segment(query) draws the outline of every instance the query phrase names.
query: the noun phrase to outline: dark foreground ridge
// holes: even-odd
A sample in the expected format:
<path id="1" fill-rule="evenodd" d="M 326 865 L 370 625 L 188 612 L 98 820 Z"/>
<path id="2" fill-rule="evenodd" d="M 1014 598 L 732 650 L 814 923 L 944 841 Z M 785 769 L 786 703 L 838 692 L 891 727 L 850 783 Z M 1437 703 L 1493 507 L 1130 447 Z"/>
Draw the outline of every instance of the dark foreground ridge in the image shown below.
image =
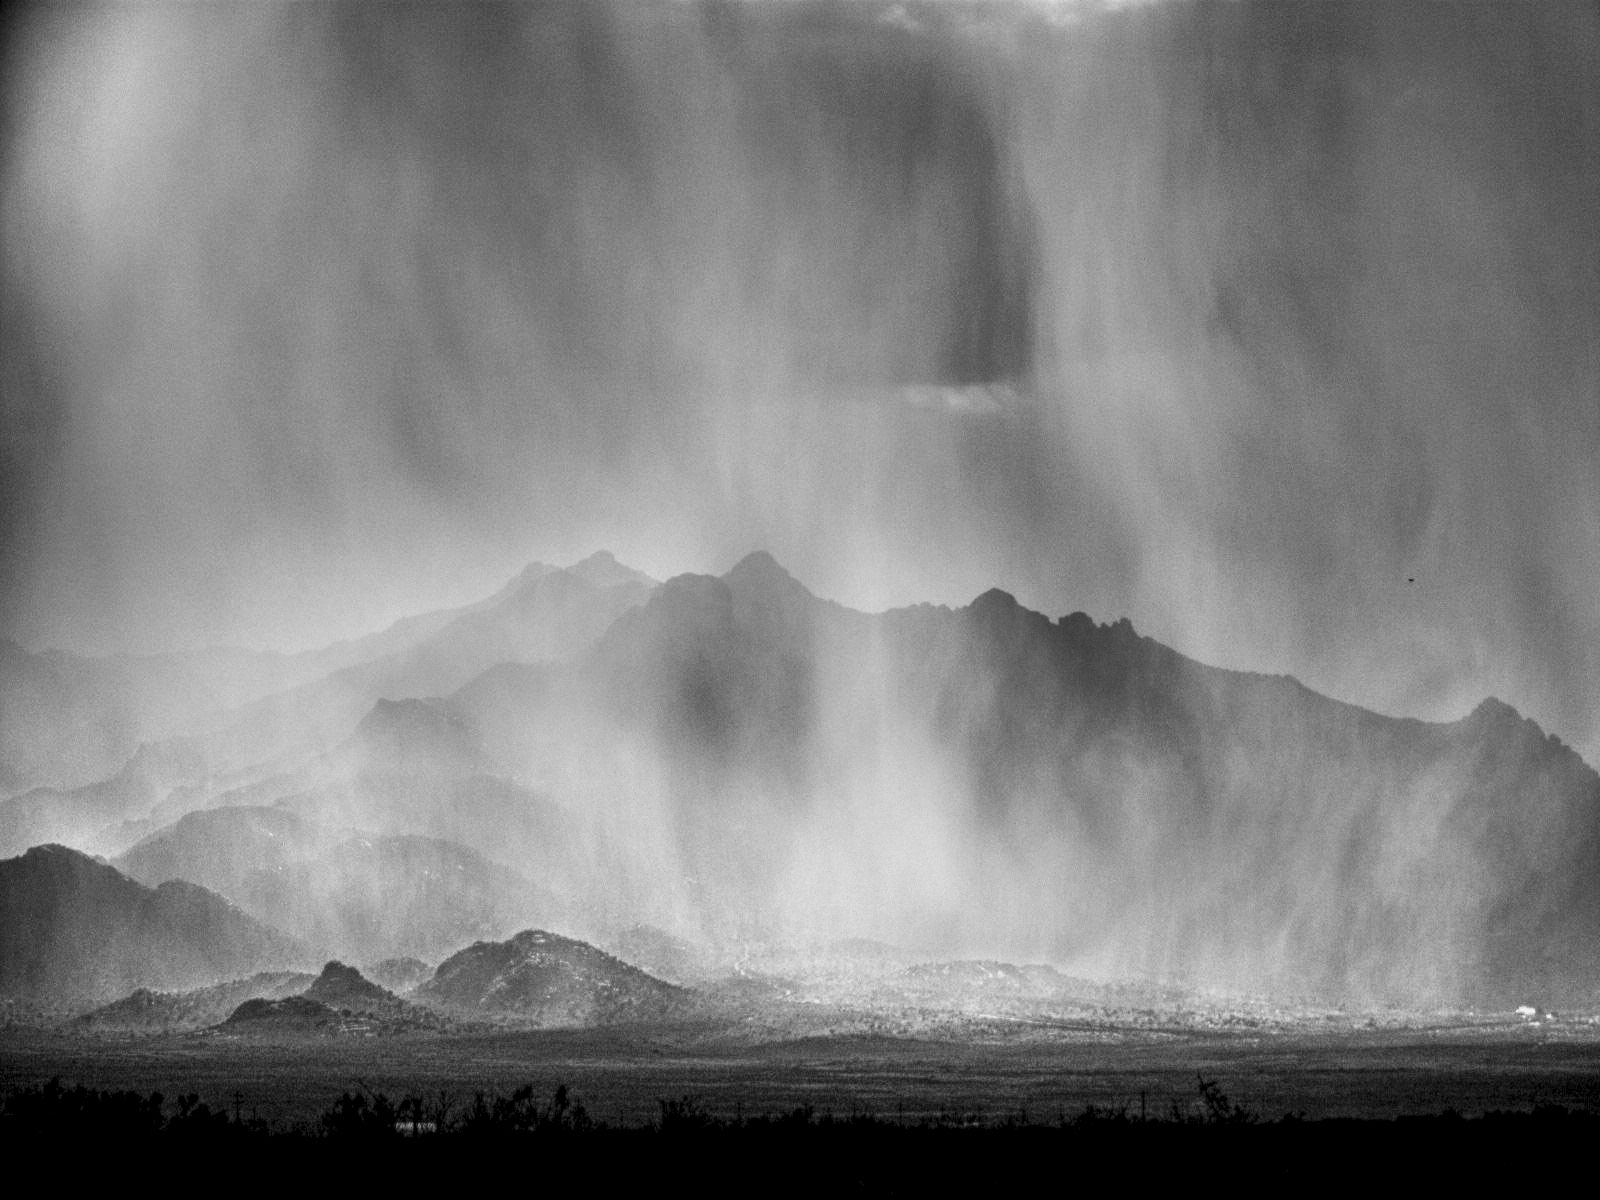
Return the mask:
<path id="1" fill-rule="evenodd" d="M 546 1102 L 529 1085 L 509 1094 L 393 1098 L 364 1089 L 344 1093 L 312 1123 L 281 1129 L 189 1093 L 170 1103 L 158 1092 L 104 1091 L 52 1081 L 9 1093 L 0 1112 L 0 1131 L 20 1162 L 35 1154 L 44 1162 L 85 1145 L 155 1154 L 168 1150 L 191 1163 L 208 1152 L 286 1172 L 348 1164 L 368 1176 L 453 1171 L 497 1154 L 536 1155 L 544 1182 L 625 1183 L 692 1178 L 701 1192 L 752 1188 L 783 1194 L 825 1186 L 893 1195 L 910 1189 L 1070 1176 L 1078 1183 L 1115 1176 L 1120 1182 L 1372 1180 L 1421 1182 L 1552 1179 L 1586 1161 L 1600 1131 L 1600 1113 L 1553 1107 L 1464 1118 L 1452 1112 L 1393 1120 L 1268 1120 L 1229 1099 L 1216 1082 L 1197 1076 L 1197 1099 L 1159 1114 L 1092 1105 L 1075 1116 L 1041 1121 L 1021 1112 L 996 1121 L 954 1111 L 918 1123 L 857 1111 L 843 1116 L 803 1106 L 781 1114 L 729 1117 L 712 1114 L 693 1096 L 659 1100 L 659 1117 L 645 1125 L 613 1125 L 593 1117 L 564 1084 Z"/>

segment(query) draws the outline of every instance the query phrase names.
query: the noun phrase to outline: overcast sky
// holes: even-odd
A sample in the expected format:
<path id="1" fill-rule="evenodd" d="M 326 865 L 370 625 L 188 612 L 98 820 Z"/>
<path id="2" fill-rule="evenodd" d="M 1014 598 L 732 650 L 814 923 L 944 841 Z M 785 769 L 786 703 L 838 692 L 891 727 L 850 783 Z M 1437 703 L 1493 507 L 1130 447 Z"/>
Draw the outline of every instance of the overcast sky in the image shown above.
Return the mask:
<path id="1" fill-rule="evenodd" d="M 1594 4 L 1172 3 L 1143 5 L 135 5 L 34 7 L 10 16 L 3 49 L 0 630 L 30 646 L 146 650 L 226 641 L 297 649 L 490 591 L 530 558 L 569 562 L 602 545 L 655 574 L 725 569 L 749 548 L 766 547 L 815 591 L 863 607 L 967 600 L 997 584 L 1039 610 L 1118 618 L 1209 662 L 1279 673 L 1385 712 L 1453 719 L 1493 692 L 1597 758 L 1600 751 L 1600 17 Z"/>

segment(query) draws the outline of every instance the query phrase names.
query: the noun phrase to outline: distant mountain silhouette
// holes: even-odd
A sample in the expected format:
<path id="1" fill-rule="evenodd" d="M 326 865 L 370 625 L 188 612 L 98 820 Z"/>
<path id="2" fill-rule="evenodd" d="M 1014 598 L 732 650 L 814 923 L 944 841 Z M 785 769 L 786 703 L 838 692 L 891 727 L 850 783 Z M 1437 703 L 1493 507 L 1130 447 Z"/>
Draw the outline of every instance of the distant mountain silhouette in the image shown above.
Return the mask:
<path id="1" fill-rule="evenodd" d="M 12 641 L 0 640 L 0 763 L 7 793 L 38 787 L 64 792 L 107 778 L 125 764 L 142 742 L 176 736 L 204 723 L 210 715 L 326 673 L 313 667 L 298 670 L 280 656 L 242 650 L 217 650 L 165 655 L 89 657 L 53 650 L 30 653 Z"/>
<path id="2" fill-rule="evenodd" d="M 113 860 L 113 866 L 150 887 L 175 878 L 197 883 L 237 901 L 244 881 L 257 872 L 276 869 L 314 854 L 330 835 L 283 807 L 239 806 L 200 810 L 186 814 L 175 823 L 150 835 Z"/>
<path id="3" fill-rule="evenodd" d="M 487 764 L 473 729 L 458 713 L 438 702 L 422 699 L 378 700 L 337 753 L 353 771 L 373 770 L 384 773 L 469 775 L 485 771 Z"/>
<path id="4" fill-rule="evenodd" d="M 172 882 L 148 889 L 105 864 L 62 846 L 43 846 L 0 863 L 0 995 L 78 1007 L 102 1003 L 141 988 L 169 991 L 191 989 L 300 963 L 306 951 L 290 938 L 252 919 L 218 895 L 190 883 Z"/>
<path id="5" fill-rule="evenodd" d="M 452 842 L 410 835 L 349 838 L 311 857 L 261 869 L 239 881 L 237 899 L 243 909 L 311 944 L 350 958 L 378 959 L 407 956 L 434 960 L 478 938 L 503 936 L 533 920 L 548 920 L 562 913 L 554 896 L 507 868 L 490 862 L 474 851 Z"/>
<path id="6" fill-rule="evenodd" d="M 284 854 L 270 848 L 260 866 L 321 855 L 357 834 L 370 838 L 415 837 L 453 843 L 553 893 L 569 888 L 581 851 L 572 841 L 571 817 L 545 793 L 499 775 L 458 773 L 450 758 L 407 772 L 379 760 L 343 754 L 347 746 L 300 772 L 271 777 L 258 786 L 274 800 L 273 808 L 290 814 L 318 837 L 314 853 Z M 195 832 L 216 835 L 225 848 L 236 830 L 219 816 Z M 187 854 L 192 847 L 202 863 L 219 861 L 205 854 L 205 835 L 183 843 Z M 364 961 L 382 950 L 350 949 Z M 221 892 L 240 895 L 238 880 Z M 203 864 L 189 869 L 206 871 Z"/>
<path id="7" fill-rule="evenodd" d="M 16 753 L 0 745 L 0 760 L 17 780 L 49 775 L 73 782 L 127 764 L 105 781 L 73 788 L 36 789 L 0 803 L 0 853 L 19 853 L 29 846 L 55 840 L 115 855 L 148 830 L 135 824 L 157 807 L 176 808 L 167 820 L 200 803 L 182 804 L 182 793 L 232 779 L 244 784 L 348 741 L 379 700 L 402 700 L 450 693 L 499 663 L 559 659 L 582 652 L 622 612 L 642 602 L 654 585 L 648 576 L 598 554 L 568 571 L 535 563 L 493 596 L 474 604 L 398 622 L 384 632 L 294 658 L 294 668 L 227 695 L 235 701 L 183 699 L 203 689 L 182 671 L 160 693 L 176 697 L 171 719 L 140 716 L 161 706 L 108 670 L 124 660 L 81 660 L 59 655 L 30 656 L 10 642 L 0 646 L 0 698 L 7 706 L 3 732 Z M 113 725 L 112 736 L 79 767 L 39 765 L 85 745 Z M 217 652 L 215 668 L 223 676 L 236 658 Z M 141 762 L 162 764 L 155 776 Z M 53 750 L 64 730 L 72 734 Z"/>
<path id="8" fill-rule="evenodd" d="M 118 861 L 145 878 L 200 878 L 270 924 L 353 962 L 405 955 L 432 962 L 477 938 L 476 952 L 422 987 L 440 1003 L 509 1011 L 530 1022 L 610 1020 L 612 1001 L 585 995 L 586 950 L 492 940 L 531 923 L 585 930 L 656 928 L 635 947 L 687 980 L 760 946 L 875 939 L 919 958 L 1049 961 L 1078 974 L 1352 1003 L 1472 1003 L 1592 997 L 1600 983 L 1600 778 L 1569 749 L 1495 699 L 1450 724 L 1385 717 L 1314 693 L 1293 679 L 1210 668 L 1137 633 L 1126 619 L 1100 625 L 1081 612 L 1052 620 L 993 588 L 962 608 L 921 605 L 868 615 L 816 597 L 766 553 L 754 552 L 721 577 L 683 574 L 655 587 L 602 554 L 566 571 L 540 569 L 438 626 L 399 655 L 236 713 L 243 745 L 301 749 L 236 776 L 212 776 L 218 736 L 146 747 L 115 779 L 71 792 L 32 793 L 0 804 L 0 845 L 65 827 L 86 840 L 148 837 Z M 217 802 L 232 804 L 151 830 L 158 818 Z M 430 699 L 386 690 L 396 682 L 449 691 Z"/>
<path id="9" fill-rule="evenodd" d="M 115 865 L 147 885 L 183 878 L 215 890 L 258 919 L 315 947 L 368 961 L 404 955 L 442 956 L 473 940 L 503 935 L 536 920 L 550 921 L 562 914 L 562 905 L 549 891 L 459 843 L 409 834 L 356 835 L 312 822 L 287 808 L 236 807 L 196 811 L 156 833 L 115 860 Z M 517 827 L 509 822 L 498 825 L 508 839 Z M 418 790 L 428 791 L 425 773 Z"/>
<path id="10" fill-rule="evenodd" d="M 194 803 L 201 799 L 185 783 L 205 774 L 201 760 L 180 740 L 142 746 L 114 775 L 100 782 L 65 791 L 41 787 L 0 803 L 0 855 L 16 855 L 31 846 L 62 840 L 93 852 L 122 849 L 118 838 L 131 819 L 141 816 L 178 793 L 186 792 Z"/>
<path id="11" fill-rule="evenodd" d="M 147 655 L 81 656 L 53 649 L 31 654 L 12 641 L 0 639 L 0 708 L 7 716 L 0 724 L 0 780 L 10 792 L 36 786 L 65 791 L 110 777 L 142 744 L 210 729 L 225 712 L 360 664 L 399 654 L 437 632 L 474 606 L 417 614 L 398 621 L 379 632 L 292 655 L 227 647 Z M 533 563 L 518 578 L 525 581 L 558 569 Z"/>
<path id="12" fill-rule="evenodd" d="M 567 658 L 586 649 L 623 612 L 643 602 L 654 586 L 646 577 L 612 562 L 613 571 L 588 559 L 588 570 L 560 570 L 541 574 L 501 594 L 493 604 L 467 611 L 393 663 L 385 664 L 385 696 L 431 696 L 449 693 L 500 662 L 529 662 Z"/>
<path id="13" fill-rule="evenodd" d="M 659 583 L 646 574 L 619 562 L 610 551 L 600 550 L 565 570 L 583 579 L 597 587 L 604 588 L 633 584 L 652 589 Z"/>
<path id="14" fill-rule="evenodd" d="M 542 569 L 526 574 L 486 602 L 463 609 L 439 630 L 398 652 L 355 665 L 236 710 L 194 746 L 211 772 L 222 771 L 331 748 L 348 737 L 378 701 L 435 696 L 450 693 L 499 663 L 561 659 L 584 651 L 622 612 L 641 603 L 650 591 L 648 584 L 632 580 L 602 588 L 568 571 Z"/>

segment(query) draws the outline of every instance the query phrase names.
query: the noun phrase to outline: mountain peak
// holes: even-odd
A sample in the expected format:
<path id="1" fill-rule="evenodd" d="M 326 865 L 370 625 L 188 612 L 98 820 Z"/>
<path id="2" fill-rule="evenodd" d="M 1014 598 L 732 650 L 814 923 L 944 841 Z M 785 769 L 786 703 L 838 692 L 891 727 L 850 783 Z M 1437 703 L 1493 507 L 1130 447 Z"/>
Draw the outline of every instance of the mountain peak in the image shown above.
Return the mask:
<path id="1" fill-rule="evenodd" d="M 392 699 L 379 697 L 344 744 L 343 753 L 388 770 L 470 769 L 477 765 L 482 754 L 477 735 L 467 720 L 441 700 L 412 698 Z"/>
<path id="2" fill-rule="evenodd" d="M 980 613 L 1009 611 L 1020 607 L 1014 595 L 996 587 L 989 589 L 974 599 L 970 607 Z"/>
<path id="3" fill-rule="evenodd" d="M 1515 708 L 1494 696 L 1488 696 L 1478 704 L 1470 715 L 1484 719 L 1521 719 L 1521 715 Z"/>
<path id="4" fill-rule="evenodd" d="M 1514 729 L 1544 737 L 1544 731 L 1536 722 L 1520 713 L 1516 708 L 1494 696 L 1488 696 L 1480 702 L 1464 720 L 1464 724 L 1476 729 Z"/>
<path id="5" fill-rule="evenodd" d="M 657 581 L 644 573 L 621 562 L 609 550 L 601 549 L 565 569 L 568 574 L 576 576 L 597 587 L 609 587 L 632 583 L 654 587 Z"/>
<path id="6" fill-rule="evenodd" d="M 766 551 L 755 551 L 742 558 L 722 579 L 732 599 L 732 615 L 737 623 L 776 644 L 787 644 L 787 640 L 810 628 L 814 617 L 815 597 Z"/>
<path id="7" fill-rule="evenodd" d="M 391 1001 L 395 999 L 392 993 L 365 978 L 359 970 L 336 960 L 327 963 L 318 977 L 303 994 L 307 998 L 335 1007 L 361 1006 L 377 1002 Z"/>
<path id="8" fill-rule="evenodd" d="M 787 591 L 798 590 L 803 591 L 807 590 L 765 550 L 756 550 L 746 555 L 728 571 L 724 578 L 730 585 L 737 588 L 754 586 L 764 589 L 780 588 Z"/>

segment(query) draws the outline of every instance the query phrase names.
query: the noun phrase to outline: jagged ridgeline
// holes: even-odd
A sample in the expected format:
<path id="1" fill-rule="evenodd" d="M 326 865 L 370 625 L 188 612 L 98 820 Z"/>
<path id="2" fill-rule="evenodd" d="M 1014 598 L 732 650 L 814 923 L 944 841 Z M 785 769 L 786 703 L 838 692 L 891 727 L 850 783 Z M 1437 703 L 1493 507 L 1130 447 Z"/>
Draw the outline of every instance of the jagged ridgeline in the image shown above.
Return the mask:
<path id="1" fill-rule="evenodd" d="M 128 877 L 67 849 L 35 850 L 0 864 L 6 994 L 103 1003 L 138 987 L 176 990 L 315 965 L 330 955 L 386 968 L 441 1011 L 487 1020 L 511 1010 L 534 1025 L 660 1019 L 681 1011 L 677 991 L 565 934 L 608 944 L 603 932 L 640 928 L 707 979 L 766 949 L 873 939 L 917 959 L 989 958 L 1051 962 L 1082 976 L 1136 978 L 1364 1005 L 1593 996 L 1600 983 L 1600 778 L 1569 749 L 1496 700 L 1447 725 L 1381 716 L 1311 692 L 1292 679 L 1213 669 L 1116 623 L 1033 613 L 999 590 L 956 609 L 924 605 L 867 615 L 816 597 L 762 552 L 720 577 L 683 575 L 658 585 L 605 555 L 566 570 L 534 567 L 480 605 L 399 625 L 361 650 L 344 645 L 328 674 L 208 715 L 192 736 L 144 743 L 101 784 L 37 789 L 0 804 L 0 837 L 9 847 L 49 839 L 110 856 Z M 305 1004 L 284 1015 L 285 988 L 268 978 L 247 998 L 282 1020 L 325 1019 Z"/>
<path id="2" fill-rule="evenodd" d="M 777 925 L 833 936 L 860 933 L 943 951 L 1037 957 L 1231 987 L 1321 995 L 1354 1001 L 1455 999 L 1530 986 L 1580 992 L 1594 987 L 1599 925 L 1600 780 L 1575 754 L 1494 700 L 1453 725 L 1387 718 L 1315 694 L 1293 680 L 1212 669 L 1137 634 L 1126 621 L 1099 626 L 1080 613 L 1054 621 L 993 590 L 959 611 L 923 606 L 868 616 L 815 598 L 765 554 L 753 554 L 722 578 L 679 576 L 617 621 L 589 654 L 553 673 L 468 687 L 454 699 L 495 753 L 526 764 L 565 760 L 619 823 L 651 830 L 660 887 L 706 924 L 760 913 Z M 611 746 L 650 766 L 648 780 L 628 777 Z"/>

